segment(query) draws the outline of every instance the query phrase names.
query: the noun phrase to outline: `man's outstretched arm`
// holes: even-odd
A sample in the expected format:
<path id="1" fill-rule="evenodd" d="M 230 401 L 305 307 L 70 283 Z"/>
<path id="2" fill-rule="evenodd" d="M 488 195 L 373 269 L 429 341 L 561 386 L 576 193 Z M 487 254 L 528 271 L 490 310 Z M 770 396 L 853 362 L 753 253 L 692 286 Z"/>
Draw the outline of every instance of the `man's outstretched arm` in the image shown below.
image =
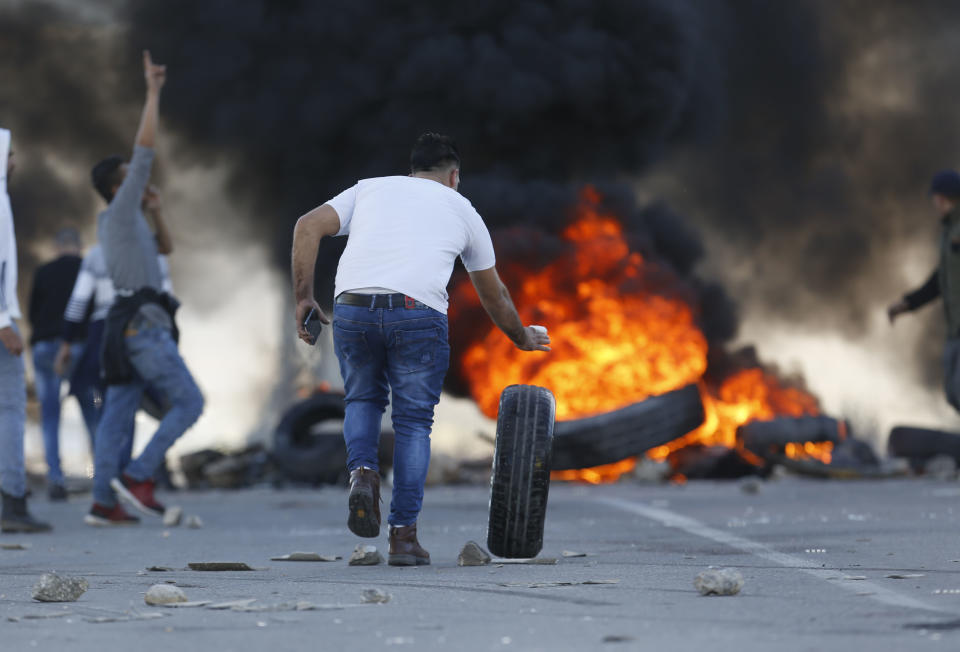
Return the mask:
<path id="1" fill-rule="evenodd" d="M 531 326 L 524 326 L 513 303 L 508 290 L 499 277 L 495 267 L 468 273 L 482 304 L 494 323 L 519 349 L 527 351 L 549 351 L 550 339 L 546 332 L 542 332 Z"/>
<path id="2" fill-rule="evenodd" d="M 295 316 L 299 338 L 312 345 L 314 340 L 305 329 L 304 323 L 311 309 L 316 311 L 322 323 L 329 323 L 329 319 L 321 310 L 314 297 L 314 273 L 319 246 L 323 237 L 336 235 L 340 230 L 340 219 L 335 210 L 328 204 L 323 204 L 299 218 L 294 230 L 292 254 L 292 274 L 295 304 L 296 304 Z"/>
<path id="3" fill-rule="evenodd" d="M 146 97 L 136 137 L 133 156 L 129 164 L 126 176 L 120 185 L 111 203 L 114 208 L 112 214 L 120 217 L 120 221 L 133 222 L 136 214 L 136 210 L 141 204 L 149 180 L 153 157 L 152 149 L 156 141 L 160 93 L 165 81 L 166 67 L 154 64 L 148 51 L 144 51 L 143 60 L 146 85 Z"/>

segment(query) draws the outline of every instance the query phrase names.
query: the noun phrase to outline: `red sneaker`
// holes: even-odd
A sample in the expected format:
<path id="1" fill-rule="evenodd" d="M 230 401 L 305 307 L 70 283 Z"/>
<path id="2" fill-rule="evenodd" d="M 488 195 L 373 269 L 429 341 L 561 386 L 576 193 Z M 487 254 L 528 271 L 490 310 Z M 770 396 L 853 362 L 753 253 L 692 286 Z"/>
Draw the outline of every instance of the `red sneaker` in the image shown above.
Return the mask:
<path id="1" fill-rule="evenodd" d="M 134 525 L 139 523 L 139 518 L 128 514 L 119 503 L 112 507 L 107 507 L 98 503 L 94 503 L 89 513 L 84 518 L 85 524 L 96 527 L 102 527 L 128 525 Z"/>
<path id="2" fill-rule="evenodd" d="M 137 481 L 124 473 L 120 478 L 114 478 L 110 484 L 119 497 L 136 509 L 147 515 L 164 517 L 165 507 L 154 498 L 154 490 L 155 484 L 153 480 Z"/>

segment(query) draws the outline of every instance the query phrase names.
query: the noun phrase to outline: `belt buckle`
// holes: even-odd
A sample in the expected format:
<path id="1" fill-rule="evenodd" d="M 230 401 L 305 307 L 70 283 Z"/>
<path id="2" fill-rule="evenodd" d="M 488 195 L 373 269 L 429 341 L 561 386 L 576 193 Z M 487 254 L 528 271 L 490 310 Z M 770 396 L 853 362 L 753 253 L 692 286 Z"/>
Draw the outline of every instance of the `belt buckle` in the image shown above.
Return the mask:
<path id="1" fill-rule="evenodd" d="M 407 309 L 415 309 L 416 305 L 416 300 L 411 297 L 404 295 L 404 307 Z"/>

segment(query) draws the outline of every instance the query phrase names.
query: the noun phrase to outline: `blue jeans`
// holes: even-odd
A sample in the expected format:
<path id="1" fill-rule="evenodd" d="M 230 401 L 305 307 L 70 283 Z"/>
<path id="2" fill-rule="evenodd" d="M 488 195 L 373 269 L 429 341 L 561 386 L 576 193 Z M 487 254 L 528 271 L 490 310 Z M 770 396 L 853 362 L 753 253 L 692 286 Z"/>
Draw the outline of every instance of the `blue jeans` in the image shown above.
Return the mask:
<path id="1" fill-rule="evenodd" d="M 62 341 L 59 339 L 36 341 L 32 347 L 35 376 L 35 386 L 41 409 L 41 421 L 46 461 L 48 469 L 48 482 L 53 485 L 63 485 L 64 479 L 60 465 L 59 446 L 59 430 L 61 411 L 61 379 L 54 370 L 54 363 Z M 78 396 L 81 411 L 92 442 L 99 415 L 94 402 L 89 395 Z M 83 351 L 83 344 L 71 345 L 71 357 L 73 361 L 78 361 Z"/>
<path id="2" fill-rule="evenodd" d="M 424 486 L 430 459 L 430 436 L 434 413 L 449 362 L 448 328 L 446 315 L 418 303 L 416 308 L 375 309 L 339 304 L 335 305 L 333 327 L 334 344 L 345 386 L 345 407 L 344 434 L 350 472 L 361 466 L 378 470 L 378 450 L 382 416 L 388 401 L 388 392 L 392 389 L 392 418 L 395 435 L 393 494 L 388 521 L 393 527 L 415 524 L 422 506 Z"/>
<path id="3" fill-rule="evenodd" d="M 26 490 L 26 477 L 24 457 L 24 433 L 26 414 L 26 393 L 23 357 L 11 355 L 4 346 L 0 345 L 0 487 L 5 493 L 17 497 L 25 496 Z M 15 323 L 12 329 L 17 330 Z"/>
<path id="4" fill-rule="evenodd" d="M 183 433 L 196 422 L 203 410 L 204 399 L 185 364 L 169 331 L 159 327 L 150 327 L 126 338 L 127 353 L 138 378 L 131 383 L 108 386 L 95 442 L 94 501 L 110 508 L 116 503 L 116 497 L 109 482 L 120 475 L 121 471 L 136 481 L 150 480 L 164 461 L 166 452 Z M 143 452 L 123 469 L 120 468 L 120 452 L 129 444 L 134 432 L 134 419 L 144 391 L 148 384 L 157 388 L 168 397 L 171 407 Z"/>

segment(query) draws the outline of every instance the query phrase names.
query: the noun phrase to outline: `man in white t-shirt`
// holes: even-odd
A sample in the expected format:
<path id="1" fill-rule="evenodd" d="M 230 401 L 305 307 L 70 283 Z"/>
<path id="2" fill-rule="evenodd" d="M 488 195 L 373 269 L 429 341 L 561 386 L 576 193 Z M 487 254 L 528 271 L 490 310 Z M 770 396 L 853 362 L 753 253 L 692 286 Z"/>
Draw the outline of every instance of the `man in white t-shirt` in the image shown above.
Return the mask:
<path id="1" fill-rule="evenodd" d="M 429 565 L 430 555 L 419 544 L 415 533 L 430 456 L 430 430 L 449 361 L 446 288 L 456 259 L 459 255 L 491 320 L 523 351 L 548 351 L 549 338 L 543 330 L 523 325 L 507 290 L 496 272 L 493 246 L 484 222 L 468 200 L 457 192 L 460 179 L 460 155 L 451 138 L 428 132 L 418 139 L 411 153 L 411 175 L 365 179 L 300 218 L 294 230 L 292 262 L 298 334 L 305 342 L 314 343 L 304 323 L 312 310 L 324 324 L 330 323 L 315 301 L 313 282 L 318 248 L 322 237 L 350 235 L 336 274 L 333 338 L 346 390 L 344 430 L 351 481 L 348 527 L 360 537 L 377 537 L 380 529 L 378 450 L 381 418 L 392 389 L 392 417 L 395 434 L 394 485 L 389 518 L 389 564 L 394 565 Z"/>

